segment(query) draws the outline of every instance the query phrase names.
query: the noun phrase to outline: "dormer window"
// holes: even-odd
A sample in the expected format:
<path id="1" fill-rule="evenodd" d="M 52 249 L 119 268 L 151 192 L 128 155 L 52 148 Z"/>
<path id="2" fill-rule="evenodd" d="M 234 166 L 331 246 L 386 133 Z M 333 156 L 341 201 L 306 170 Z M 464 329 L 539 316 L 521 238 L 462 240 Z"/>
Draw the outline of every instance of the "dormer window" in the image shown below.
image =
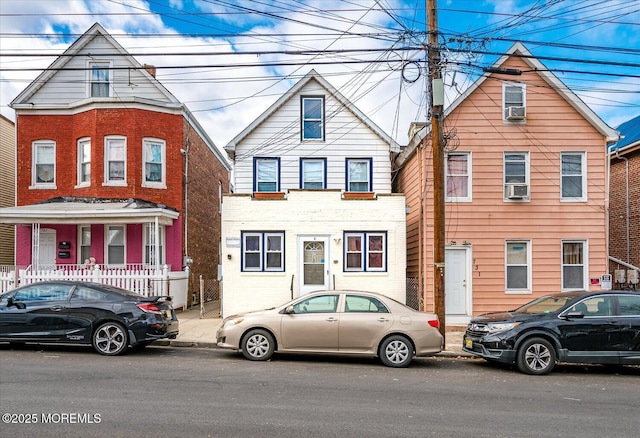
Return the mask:
<path id="1" fill-rule="evenodd" d="M 324 140 L 324 97 L 302 97 L 301 107 L 302 115 L 302 140 Z"/>
<path id="2" fill-rule="evenodd" d="M 521 122 L 525 120 L 526 116 L 526 89 L 524 84 L 514 83 L 508 83 L 503 85 L 503 120 L 511 122 Z"/>
<path id="3" fill-rule="evenodd" d="M 110 97 L 110 62 L 91 62 L 89 65 L 89 89 L 90 97 Z"/>

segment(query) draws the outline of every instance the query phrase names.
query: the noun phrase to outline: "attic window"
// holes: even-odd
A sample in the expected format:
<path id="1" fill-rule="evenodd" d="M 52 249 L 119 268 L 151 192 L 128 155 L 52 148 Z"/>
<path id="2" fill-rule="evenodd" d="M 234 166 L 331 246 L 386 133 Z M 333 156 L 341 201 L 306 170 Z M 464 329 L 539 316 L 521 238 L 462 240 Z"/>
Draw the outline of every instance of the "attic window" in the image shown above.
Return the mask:
<path id="1" fill-rule="evenodd" d="M 514 83 L 508 83 L 503 85 L 503 119 L 512 122 L 521 122 L 525 120 L 526 116 L 526 89 L 524 84 Z"/>
<path id="2" fill-rule="evenodd" d="M 302 97 L 302 109 L 302 140 L 324 140 L 324 97 Z"/>
<path id="3" fill-rule="evenodd" d="M 110 63 L 90 63 L 89 72 L 90 76 L 89 80 L 90 84 L 90 97 L 110 97 Z"/>

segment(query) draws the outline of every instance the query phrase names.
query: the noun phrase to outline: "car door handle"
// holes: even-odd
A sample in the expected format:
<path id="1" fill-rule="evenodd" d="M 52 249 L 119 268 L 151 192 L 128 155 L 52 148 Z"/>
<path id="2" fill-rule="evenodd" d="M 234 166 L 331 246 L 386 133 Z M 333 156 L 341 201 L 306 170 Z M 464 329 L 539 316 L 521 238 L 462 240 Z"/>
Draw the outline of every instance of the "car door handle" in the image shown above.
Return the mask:
<path id="1" fill-rule="evenodd" d="M 338 318 L 334 317 L 328 317 L 326 320 L 326 321 L 331 322 L 339 321 L 338 320 Z"/>
<path id="2" fill-rule="evenodd" d="M 390 320 L 387 318 L 381 317 L 377 319 L 379 320 L 377 321 L 382 322 L 387 322 Z"/>
<path id="3" fill-rule="evenodd" d="M 55 305 L 51 307 L 52 312 L 53 311 L 58 312 L 65 309 L 65 307 L 60 305 Z"/>

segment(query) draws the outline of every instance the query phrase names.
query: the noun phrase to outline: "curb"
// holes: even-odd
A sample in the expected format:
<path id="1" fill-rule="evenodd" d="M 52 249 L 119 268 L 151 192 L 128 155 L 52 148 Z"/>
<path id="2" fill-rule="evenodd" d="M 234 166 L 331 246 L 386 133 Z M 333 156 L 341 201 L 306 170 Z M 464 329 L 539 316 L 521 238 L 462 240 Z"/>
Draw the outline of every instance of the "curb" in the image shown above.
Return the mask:
<path id="1" fill-rule="evenodd" d="M 159 340 L 154 342 L 154 345 L 161 346 L 165 346 L 179 348 L 218 348 L 216 343 L 204 341 L 203 342 L 193 341 L 169 340 Z M 472 358 L 476 356 L 462 351 L 444 350 L 436 354 L 432 357 L 462 358 Z"/>

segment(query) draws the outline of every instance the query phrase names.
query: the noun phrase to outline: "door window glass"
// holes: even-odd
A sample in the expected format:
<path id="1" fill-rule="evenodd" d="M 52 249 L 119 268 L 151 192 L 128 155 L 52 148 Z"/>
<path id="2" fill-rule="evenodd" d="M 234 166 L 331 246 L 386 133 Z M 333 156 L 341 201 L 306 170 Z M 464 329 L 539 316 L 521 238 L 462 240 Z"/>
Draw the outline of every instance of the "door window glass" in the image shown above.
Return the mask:
<path id="1" fill-rule="evenodd" d="M 331 313 L 336 312 L 339 295 L 321 295 L 306 299 L 294 305 L 293 307 L 296 314 L 303 313 Z"/>

